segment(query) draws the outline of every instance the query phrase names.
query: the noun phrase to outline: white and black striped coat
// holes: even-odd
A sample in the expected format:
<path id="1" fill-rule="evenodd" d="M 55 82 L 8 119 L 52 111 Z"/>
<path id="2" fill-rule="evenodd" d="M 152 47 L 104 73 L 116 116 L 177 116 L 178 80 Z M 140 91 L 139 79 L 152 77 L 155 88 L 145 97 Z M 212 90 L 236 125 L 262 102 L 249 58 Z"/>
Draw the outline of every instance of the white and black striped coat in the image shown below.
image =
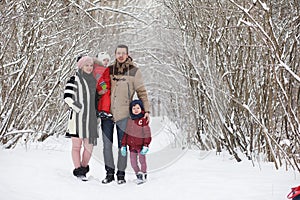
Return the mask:
<path id="1" fill-rule="evenodd" d="M 96 145 L 97 140 L 98 136 L 97 128 L 96 107 L 96 81 L 92 74 L 87 74 L 82 72 L 82 70 L 78 70 L 75 76 L 72 76 L 67 82 L 64 93 L 64 100 L 68 105 L 71 109 L 66 136 L 69 136 L 83 138 L 88 138 L 90 143 Z"/>

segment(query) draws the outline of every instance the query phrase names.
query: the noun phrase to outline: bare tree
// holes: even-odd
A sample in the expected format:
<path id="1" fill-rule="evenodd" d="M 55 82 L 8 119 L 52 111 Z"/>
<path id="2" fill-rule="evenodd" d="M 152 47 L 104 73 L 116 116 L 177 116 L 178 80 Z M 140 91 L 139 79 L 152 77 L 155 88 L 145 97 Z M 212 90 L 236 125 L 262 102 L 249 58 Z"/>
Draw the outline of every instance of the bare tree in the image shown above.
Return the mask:
<path id="1" fill-rule="evenodd" d="M 186 77 L 189 90 L 193 96 L 190 100 L 193 107 L 195 116 L 189 124 L 194 126 L 194 138 L 201 148 L 213 147 L 220 151 L 224 146 L 238 161 L 242 158 L 237 154 L 242 151 L 250 159 L 254 159 L 261 155 L 266 155 L 267 160 L 274 162 L 277 168 L 284 164 L 288 164 L 299 170 L 299 112 L 299 6 L 297 1 L 288 2 L 282 1 L 266 3 L 262 1 L 253 2 L 245 1 L 196 1 L 192 0 L 184 1 L 171 0 L 164 1 L 164 5 L 174 14 L 174 21 L 177 25 L 175 31 L 181 33 L 181 39 L 179 44 L 184 50 L 182 57 L 178 56 L 175 62 L 182 65 L 175 65 Z"/>

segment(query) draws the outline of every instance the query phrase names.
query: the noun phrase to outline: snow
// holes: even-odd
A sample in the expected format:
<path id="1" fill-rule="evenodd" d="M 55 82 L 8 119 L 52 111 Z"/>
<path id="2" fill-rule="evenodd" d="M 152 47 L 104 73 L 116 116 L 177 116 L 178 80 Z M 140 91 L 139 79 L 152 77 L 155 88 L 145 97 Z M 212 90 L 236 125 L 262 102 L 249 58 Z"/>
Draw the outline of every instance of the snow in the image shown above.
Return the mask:
<path id="1" fill-rule="evenodd" d="M 265 11 L 269 11 L 270 9 L 267 5 L 266 3 L 259 1 L 261 4 L 261 5 Z"/>
<path id="2" fill-rule="evenodd" d="M 285 199 L 291 188 L 299 185 L 299 173 L 290 169 L 286 171 L 282 168 L 276 171 L 274 164 L 265 162 L 255 163 L 244 158 L 242 162 L 237 162 L 225 151 L 218 155 L 213 151 L 202 151 L 194 149 L 178 148 L 172 142 L 172 137 L 167 130 L 173 128 L 173 133 L 179 133 L 174 126 L 160 118 L 152 118 L 151 127 L 154 134 L 149 153 L 147 157 L 149 167 L 148 174 L 148 181 L 141 185 L 136 185 L 134 181 L 135 177 L 128 162 L 126 178 L 128 183 L 119 186 L 116 182 L 105 185 L 100 182 L 105 175 L 102 159 L 101 145 L 94 149 L 94 154 L 90 162 L 90 171 L 88 175 L 91 180 L 87 182 L 80 181 L 73 177 L 72 172 L 73 168 L 70 151 L 71 147 L 70 139 L 62 137 L 50 137 L 42 143 L 21 144 L 12 150 L 0 149 L 0 169 L 1 173 L 0 186 L 1 199 L 18 200 L 34 200 L 97 199 L 124 200 L 138 198 L 145 200 L 150 199 L 164 199 L 181 200 L 185 199 L 230 200 L 281 200 Z"/>

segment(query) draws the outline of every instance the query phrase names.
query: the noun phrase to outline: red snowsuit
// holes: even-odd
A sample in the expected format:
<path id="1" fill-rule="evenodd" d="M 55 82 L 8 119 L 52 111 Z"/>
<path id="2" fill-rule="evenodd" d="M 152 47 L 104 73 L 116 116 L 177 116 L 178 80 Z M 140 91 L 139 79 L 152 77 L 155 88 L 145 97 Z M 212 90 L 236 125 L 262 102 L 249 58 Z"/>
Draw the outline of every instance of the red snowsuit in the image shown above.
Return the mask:
<path id="1" fill-rule="evenodd" d="M 106 113 L 110 113 L 110 106 L 111 102 L 110 98 L 111 90 L 111 85 L 110 81 L 109 68 L 106 68 L 97 63 L 94 63 L 94 67 L 93 74 L 96 80 L 97 80 L 97 84 L 96 88 L 97 92 L 107 89 L 107 92 L 102 95 L 101 96 L 98 102 L 97 106 L 97 110 L 100 111 L 105 111 Z"/>

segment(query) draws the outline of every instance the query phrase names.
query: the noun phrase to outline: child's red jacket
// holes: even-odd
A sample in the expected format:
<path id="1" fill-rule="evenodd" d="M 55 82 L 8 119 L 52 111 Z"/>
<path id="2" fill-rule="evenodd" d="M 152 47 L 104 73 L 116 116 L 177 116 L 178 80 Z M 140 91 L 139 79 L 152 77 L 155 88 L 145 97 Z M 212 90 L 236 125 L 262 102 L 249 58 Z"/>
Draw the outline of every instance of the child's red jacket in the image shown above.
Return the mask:
<path id="1" fill-rule="evenodd" d="M 97 110 L 100 111 L 105 111 L 106 113 L 110 113 L 110 106 L 111 102 L 110 98 L 111 88 L 110 76 L 109 72 L 109 68 L 106 68 L 97 63 L 94 63 L 94 67 L 93 74 L 97 81 L 97 85 L 96 88 L 97 92 L 103 90 L 103 85 L 106 85 L 107 92 L 102 95 L 101 96 L 97 104 Z"/>
<path id="2" fill-rule="evenodd" d="M 144 117 L 141 117 L 143 118 L 132 120 L 133 119 L 128 119 L 127 126 L 124 135 L 122 139 L 122 146 L 126 146 L 127 145 L 129 146 L 129 150 L 132 151 L 134 150 L 139 151 L 141 150 L 143 146 L 147 146 L 148 147 L 151 141 L 151 131 L 149 125 Z"/>

